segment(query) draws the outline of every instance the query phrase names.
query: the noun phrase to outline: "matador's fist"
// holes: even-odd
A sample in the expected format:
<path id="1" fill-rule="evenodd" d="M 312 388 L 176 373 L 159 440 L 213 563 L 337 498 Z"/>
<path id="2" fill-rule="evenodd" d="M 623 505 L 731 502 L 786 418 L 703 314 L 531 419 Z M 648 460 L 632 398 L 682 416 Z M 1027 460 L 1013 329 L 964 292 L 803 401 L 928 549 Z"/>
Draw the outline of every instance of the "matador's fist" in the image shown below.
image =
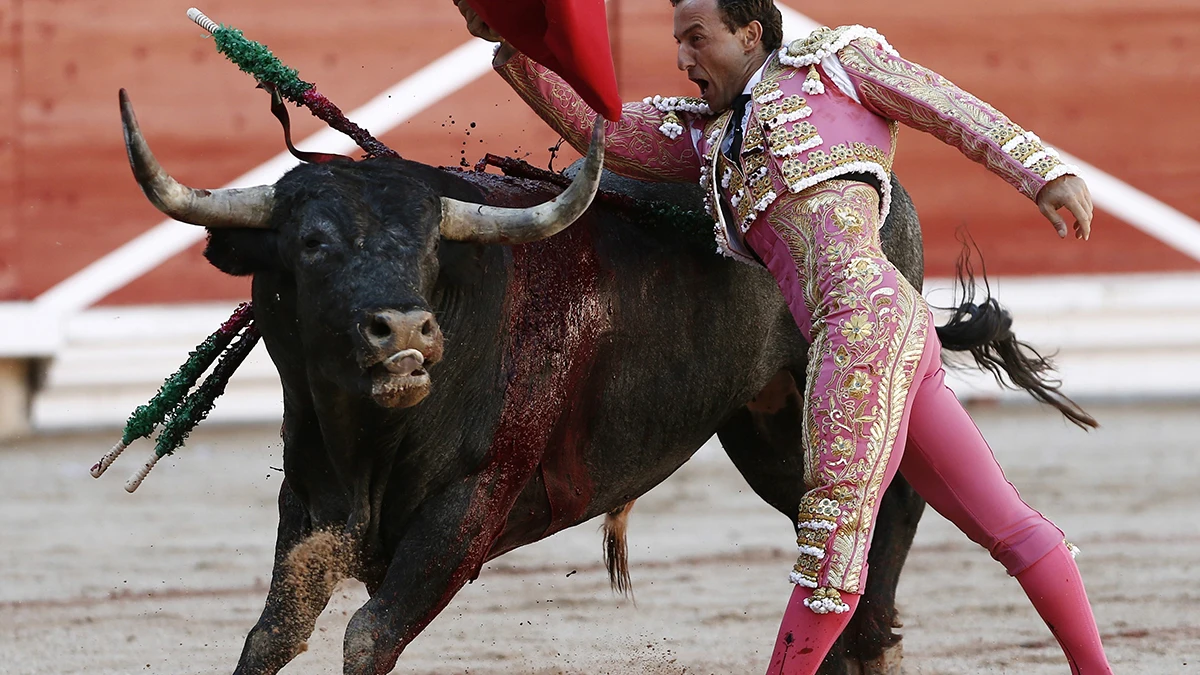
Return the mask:
<path id="1" fill-rule="evenodd" d="M 1075 218 L 1074 230 L 1076 238 L 1085 240 L 1089 238 L 1093 212 L 1093 204 L 1088 187 L 1082 179 L 1074 175 L 1064 175 L 1046 184 L 1040 191 L 1037 197 L 1037 204 L 1041 212 L 1054 226 L 1060 237 L 1065 238 L 1068 232 L 1066 223 L 1059 213 L 1059 209 L 1066 208 Z"/>
<path id="2" fill-rule="evenodd" d="M 481 18 L 469 4 L 466 0 L 452 0 L 466 21 L 468 30 L 471 34 L 475 36 L 491 42 L 503 42 L 503 38 L 489 26 Z"/>

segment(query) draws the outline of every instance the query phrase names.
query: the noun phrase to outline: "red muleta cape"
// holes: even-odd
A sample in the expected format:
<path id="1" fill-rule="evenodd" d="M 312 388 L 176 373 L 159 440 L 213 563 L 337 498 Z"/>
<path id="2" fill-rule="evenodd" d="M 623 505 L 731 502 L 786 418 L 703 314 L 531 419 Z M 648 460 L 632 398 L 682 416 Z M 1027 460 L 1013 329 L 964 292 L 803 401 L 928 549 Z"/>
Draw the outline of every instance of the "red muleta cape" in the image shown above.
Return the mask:
<path id="1" fill-rule="evenodd" d="M 484 21 L 518 50 L 559 75 L 594 109 L 610 121 L 619 120 L 621 105 L 608 35 L 605 0 L 467 0 Z"/>

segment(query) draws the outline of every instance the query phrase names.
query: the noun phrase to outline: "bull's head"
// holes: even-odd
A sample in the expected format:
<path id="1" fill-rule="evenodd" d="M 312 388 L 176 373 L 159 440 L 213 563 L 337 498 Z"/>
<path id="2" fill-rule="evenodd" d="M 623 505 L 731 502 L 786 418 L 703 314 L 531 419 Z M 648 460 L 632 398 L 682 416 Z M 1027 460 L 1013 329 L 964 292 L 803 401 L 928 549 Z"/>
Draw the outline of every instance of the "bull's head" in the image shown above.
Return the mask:
<path id="1" fill-rule="evenodd" d="M 179 184 L 157 162 L 140 131 L 129 98 L 122 89 L 120 98 L 127 151 L 136 179 L 151 202 L 163 213 L 180 221 L 210 228 L 211 238 L 206 254 L 214 265 L 230 274 L 267 274 L 288 279 L 284 286 L 296 296 L 288 303 L 297 309 L 295 320 L 307 367 L 345 390 L 370 396 L 379 405 L 391 408 L 409 407 L 423 400 L 432 385 L 427 367 L 443 357 L 442 333 L 428 301 L 438 273 L 438 245 L 441 240 L 494 244 L 527 243 L 548 237 L 568 226 L 586 210 L 598 187 L 603 159 L 603 121 L 597 120 L 585 164 L 567 190 L 549 202 L 527 208 L 502 208 L 466 202 L 440 194 L 433 179 L 436 170 L 402 161 L 352 163 L 348 161 L 305 166 L 291 172 L 275 184 L 242 189 L 200 190 Z"/>

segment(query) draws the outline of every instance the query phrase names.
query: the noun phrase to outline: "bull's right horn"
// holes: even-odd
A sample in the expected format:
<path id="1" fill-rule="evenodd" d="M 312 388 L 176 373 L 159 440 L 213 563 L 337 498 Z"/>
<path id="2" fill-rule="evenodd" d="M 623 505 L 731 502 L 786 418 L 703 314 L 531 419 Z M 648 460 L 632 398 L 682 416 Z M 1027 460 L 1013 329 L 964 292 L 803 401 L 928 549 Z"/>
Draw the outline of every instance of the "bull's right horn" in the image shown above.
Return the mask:
<path id="1" fill-rule="evenodd" d="M 555 199 L 533 207 L 523 208 L 503 208 L 460 201 L 445 197 L 441 199 L 442 210 L 441 235 L 448 239 L 484 243 L 517 244 L 537 241 L 553 235 L 569 226 L 588 208 L 599 186 L 604 155 L 605 121 L 598 115 L 594 126 L 588 151 L 584 164 L 568 188 Z"/>
<path id="2" fill-rule="evenodd" d="M 119 95 L 127 153 L 135 178 L 150 201 L 163 213 L 179 221 L 211 228 L 269 228 L 269 218 L 274 202 L 274 187 L 269 185 L 246 188 L 232 188 L 212 190 L 195 189 L 180 184 L 167 173 L 156 160 L 139 128 L 130 100 L 125 90 L 121 89 Z"/>

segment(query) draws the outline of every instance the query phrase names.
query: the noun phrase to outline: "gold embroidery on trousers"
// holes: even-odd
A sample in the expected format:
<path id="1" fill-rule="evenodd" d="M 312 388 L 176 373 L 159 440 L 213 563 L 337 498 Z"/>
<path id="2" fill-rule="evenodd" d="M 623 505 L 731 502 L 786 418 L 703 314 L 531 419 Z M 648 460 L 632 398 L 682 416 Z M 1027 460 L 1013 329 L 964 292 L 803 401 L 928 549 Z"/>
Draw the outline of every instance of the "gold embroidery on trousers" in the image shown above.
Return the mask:
<path id="1" fill-rule="evenodd" d="M 833 589 L 861 593 L 860 581 L 871 539 L 872 521 L 913 378 L 924 349 L 927 314 L 925 302 L 884 257 L 879 244 L 879 196 L 873 187 L 835 179 L 778 202 L 768 221 L 790 250 L 803 286 L 804 301 L 812 318 L 812 343 L 804 407 L 806 492 L 800 504 L 797 525 L 798 558 L 792 574 L 793 582 L 823 591 L 827 611 L 838 611 Z"/>

